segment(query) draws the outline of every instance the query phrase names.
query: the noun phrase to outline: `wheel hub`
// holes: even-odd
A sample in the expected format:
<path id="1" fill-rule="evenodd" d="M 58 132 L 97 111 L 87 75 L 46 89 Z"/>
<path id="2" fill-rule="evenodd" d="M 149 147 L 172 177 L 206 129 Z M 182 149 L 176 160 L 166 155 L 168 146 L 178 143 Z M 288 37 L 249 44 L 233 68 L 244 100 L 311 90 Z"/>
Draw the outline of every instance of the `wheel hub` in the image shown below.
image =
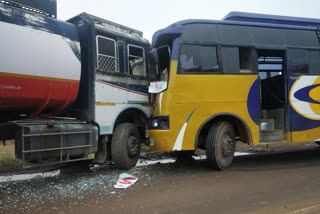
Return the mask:
<path id="1" fill-rule="evenodd" d="M 232 138 L 229 134 L 225 134 L 225 136 L 223 138 L 222 149 L 222 153 L 224 156 L 228 156 L 234 153 L 235 142 L 234 141 Z"/>
<path id="2" fill-rule="evenodd" d="M 128 139 L 128 154 L 132 157 L 138 154 L 139 152 L 139 145 L 138 138 L 136 136 L 132 135 L 130 135 Z"/>

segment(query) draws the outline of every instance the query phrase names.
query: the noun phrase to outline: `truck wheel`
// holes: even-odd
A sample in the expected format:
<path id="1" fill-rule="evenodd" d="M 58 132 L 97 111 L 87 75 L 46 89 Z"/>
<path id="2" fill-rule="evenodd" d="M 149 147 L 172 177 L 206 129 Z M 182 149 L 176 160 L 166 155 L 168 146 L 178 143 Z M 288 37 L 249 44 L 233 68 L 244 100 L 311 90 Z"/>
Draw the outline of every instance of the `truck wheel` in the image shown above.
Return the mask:
<path id="1" fill-rule="evenodd" d="M 98 144 L 98 151 L 95 156 L 95 159 L 92 161 L 95 163 L 102 164 L 106 162 L 107 158 L 107 143 L 105 142 L 100 141 Z"/>
<path id="2" fill-rule="evenodd" d="M 140 155 L 140 150 L 141 146 L 140 141 L 140 135 L 138 130 L 136 126 L 132 123 L 125 123 L 118 125 L 115 130 L 112 139 L 111 148 L 112 158 L 114 163 L 117 168 L 124 169 L 129 169 L 135 166 L 137 162 Z"/>
<path id="3" fill-rule="evenodd" d="M 206 140 L 206 151 L 208 166 L 214 169 L 221 170 L 231 166 L 234 157 L 235 147 L 235 133 L 232 124 L 226 121 L 224 121 L 213 124 L 209 130 Z"/>

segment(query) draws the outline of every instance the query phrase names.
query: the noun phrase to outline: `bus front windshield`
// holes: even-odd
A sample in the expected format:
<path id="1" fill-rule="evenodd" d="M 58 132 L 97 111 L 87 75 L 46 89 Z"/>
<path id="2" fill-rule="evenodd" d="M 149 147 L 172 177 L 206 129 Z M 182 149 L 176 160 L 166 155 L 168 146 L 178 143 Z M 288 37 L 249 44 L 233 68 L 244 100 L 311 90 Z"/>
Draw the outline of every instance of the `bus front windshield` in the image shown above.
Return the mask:
<path id="1" fill-rule="evenodd" d="M 170 63 L 170 50 L 169 46 L 163 46 L 156 49 L 156 57 L 155 61 L 157 62 L 154 69 L 156 70 L 155 73 L 156 78 L 153 79 L 150 83 L 149 89 L 149 93 L 159 93 L 165 90 L 166 90 L 169 78 L 169 74 L 170 70 L 169 71 Z"/>
<path id="2" fill-rule="evenodd" d="M 157 49 L 158 55 L 158 59 L 159 63 L 158 65 L 158 69 L 160 72 L 160 81 L 168 81 L 169 70 L 170 60 L 170 51 L 169 46 L 164 46 Z"/>

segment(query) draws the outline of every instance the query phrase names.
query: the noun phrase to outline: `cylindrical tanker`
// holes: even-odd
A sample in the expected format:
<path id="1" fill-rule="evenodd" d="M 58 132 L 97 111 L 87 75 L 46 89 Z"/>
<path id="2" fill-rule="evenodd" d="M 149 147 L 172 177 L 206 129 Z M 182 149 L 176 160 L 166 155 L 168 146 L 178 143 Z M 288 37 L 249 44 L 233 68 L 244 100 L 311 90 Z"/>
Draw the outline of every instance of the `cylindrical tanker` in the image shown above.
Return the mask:
<path id="1" fill-rule="evenodd" d="M 80 53 L 80 46 L 78 32 L 74 25 L 41 15 L 18 9 L 14 9 L 4 4 L 0 4 L 0 111 L 0 120 L 3 121 L 7 120 L 18 119 L 20 115 L 26 115 L 30 117 L 36 117 L 41 113 L 56 115 L 60 113 L 76 99 L 79 87 L 81 70 Z"/>

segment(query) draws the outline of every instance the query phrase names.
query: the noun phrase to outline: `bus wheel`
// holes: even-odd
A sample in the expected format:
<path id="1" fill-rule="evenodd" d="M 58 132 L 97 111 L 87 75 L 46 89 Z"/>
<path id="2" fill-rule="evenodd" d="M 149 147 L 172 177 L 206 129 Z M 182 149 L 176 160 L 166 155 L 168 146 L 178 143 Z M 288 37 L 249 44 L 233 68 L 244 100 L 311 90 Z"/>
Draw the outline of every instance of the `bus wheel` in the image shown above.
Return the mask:
<path id="1" fill-rule="evenodd" d="M 234 157 L 235 147 L 235 133 L 232 124 L 226 121 L 224 121 L 213 124 L 209 130 L 206 140 L 206 151 L 207 159 L 209 167 L 214 169 L 221 170 L 231 166 Z"/>
<path id="2" fill-rule="evenodd" d="M 134 124 L 132 123 L 124 123 L 117 126 L 114 132 L 112 139 L 111 147 L 112 159 L 114 163 L 117 168 L 125 169 L 129 169 L 135 166 L 137 162 L 140 155 L 140 150 L 141 146 L 140 141 L 140 135 L 138 130 Z"/>

